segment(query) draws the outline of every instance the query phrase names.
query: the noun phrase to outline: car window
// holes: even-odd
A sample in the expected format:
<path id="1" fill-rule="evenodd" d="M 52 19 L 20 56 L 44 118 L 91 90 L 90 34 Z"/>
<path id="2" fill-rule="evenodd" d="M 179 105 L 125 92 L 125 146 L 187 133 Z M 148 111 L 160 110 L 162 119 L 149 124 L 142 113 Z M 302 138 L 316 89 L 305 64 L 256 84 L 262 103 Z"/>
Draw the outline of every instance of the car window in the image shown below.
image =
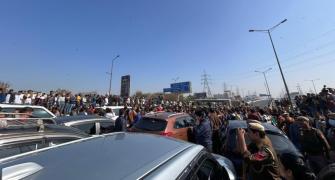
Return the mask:
<path id="1" fill-rule="evenodd" d="M 210 159 L 206 159 L 200 158 L 198 169 L 195 172 L 192 178 L 190 179 L 195 180 L 221 180 L 226 178 L 228 177 L 224 177 L 222 173 L 220 168 L 217 163 Z"/>
<path id="2" fill-rule="evenodd" d="M 83 131 L 88 134 L 92 135 L 96 134 L 96 126 L 95 122 L 88 122 L 86 123 L 79 124 L 73 125 L 71 126 L 78 129 L 81 129 L 79 130 Z"/>
<path id="3" fill-rule="evenodd" d="M 35 141 L 19 143 L 6 146 L 1 147 L 0 150 L 0 159 L 3 158 L 13 156 L 18 154 L 22 154 L 23 153 L 32 151 L 43 148 L 44 146 L 42 142 L 42 140 L 38 140 L 40 141 Z"/>
<path id="4" fill-rule="evenodd" d="M 186 117 L 185 121 L 185 125 L 188 127 L 196 125 L 195 124 L 195 120 L 191 117 L 187 116 L 189 117 Z"/>
<path id="5" fill-rule="evenodd" d="M 167 125 L 167 121 L 162 119 L 158 119 L 152 118 L 144 117 L 134 125 L 138 129 L 140 129 L 148 131 L 161 131 L 165 130 Z"/>
<path id="6" fill-rule="evenodd" d="M 120 112 L 120 109 L 113 109 L 112 111 L 114 112 L 115 116 L 119 116 Z"/>
<path id="7" fill-rule="evenodd" d="M 33 111 L 32 115 L 35 117 L 44 118 L 53 118 L 51 114 L 50 114 L 46 111 L 44 109 L 38 108 L 34 108 Z"/>
<path id="8" fill-rule="evenodd" d="M 100 134 L 104 134 L 113 132 L 114 130 L 114 126 L 112 122 L 100 122 Z"/>
<path id="9" fill-rule="evenodd" d="M 15 110 L 15 108 L 2 108 L 2 112 L 13 113 Z"/>
<path id="10" fill-rule="evenodd" d="M 181 117 L 183 118 L 177 118 L 174 125 L 174 128 L 177 129 L 188 127 L 187 125 L 186 127 L 186 121 L 185 117 Z"/>
<path id="11" fill-rule="evenodd" d="M 288 151 L 292 152 L 296 152 L 298 151 L 295 147 L 290 140 L 280 135 L 271 134 L 267 134 L 267 135 L 271 141 L 274 149 L 278 152 Z"/>
<path id="12" fill-rule="evenodd" d="M 55 138 L 47 139 L 45 144 L 47 144 L 45 145 L 49 147 L 54 146 L 60 144 L 61 144 L 72 141 L 79 139 L 80 138 L 74 138 L 76 137 L 71 138 L 69 137 L 65 137 L 63 138 Z"/>

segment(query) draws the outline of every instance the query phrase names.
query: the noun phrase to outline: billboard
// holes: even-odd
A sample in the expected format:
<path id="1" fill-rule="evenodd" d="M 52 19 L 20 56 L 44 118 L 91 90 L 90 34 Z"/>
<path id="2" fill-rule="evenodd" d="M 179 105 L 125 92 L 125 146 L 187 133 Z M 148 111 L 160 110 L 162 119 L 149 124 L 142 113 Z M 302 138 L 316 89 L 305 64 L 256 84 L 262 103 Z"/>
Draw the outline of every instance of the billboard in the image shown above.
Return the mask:
<path id="1" fill-rule="evenodd" d="M 170 88 L 165 88 L 164 87 L 163 92 L 180 93 L 191 93 L 191 82 L 181 82 L 177 83 L 174 83 L 170 84 Z"/>
<path id="2" fill-rule="evenodd" d="M 121 94 L 120 92 L 121 97 L 129 97 L 130 95 L 130 75 L 125 75 L 127 76 L 122 76 L 121 79 Z"/>

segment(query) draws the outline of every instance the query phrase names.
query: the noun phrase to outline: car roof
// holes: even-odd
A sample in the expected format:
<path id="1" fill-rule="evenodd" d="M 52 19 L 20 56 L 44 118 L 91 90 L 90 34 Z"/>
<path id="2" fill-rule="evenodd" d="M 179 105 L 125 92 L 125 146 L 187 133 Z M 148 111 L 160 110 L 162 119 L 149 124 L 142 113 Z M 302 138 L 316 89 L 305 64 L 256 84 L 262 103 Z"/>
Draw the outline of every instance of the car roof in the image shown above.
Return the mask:
<path id="1" fill-rule="evenodd" d="M 228 127 L 229 129 L 246 128 L 247 128 L 247 124 L 246 120 L 229 120 Z M 277 133 L 282 134 L 282 131 L 281 131 L 276 127 L 269 123 L 262 123 L 262 124 L 264 127 L 265 131 L 269 131 Z"/>
<path id="2" fill-rule="evenodd" d="M 0 107 L 5 108 L 22 108 L 26 107 L 37 108 L 41 108 L 46 109 L 45 107 L 41 106 L 31 105 L 17 104 L 0 104 Z"/>
<path id="3" fill-rule="evenodd" d="M 54 118 L 54 120 L 55 120 L 57 124 L 62 124 L 70 122 L 78 121 L 95 120 L 110 120 L 108 121 L 112 120 L 105 117 L 94 115 L 78 115 L 76 116 L 65 116 Z"/>
<path id="4" fill-rule="evenodd" d="M 124 106 L 103 106 L 101 107 L 97 107 L 100 108 L 105 109 L 109 108 L 114 110 L 115 109 L 124 109 Z M 128 109 L 132 109 L 132 107 L 127 107 Z"/>
<path id="5" fill-rule="evenodd" d="M 167 120 L 167 119 L 171 117 L 182 116 L 189 115 L 185 113 L 166 112 L 153 112 L 155 113 L 150 113 L 145 115 L 144 117 L 152 118 L 163 119 Z"/>
<path id="6" fill-rule="evenodd" d="M 161 165 L 175 157 L 181 153 L 191 148 L 197 148 L 201 151 L 203 147 L 174 139 L 161 136 L 137 133 L 115 133 L 78 140 L 71 143 L 67 143 L 50 148 L 43 149 L 31 152 L 5 159 L 0 160 L 0 169 L 8 167 L 30 162 L 35 163 L 44 168 L 30 177 L 34 179 L 99 179 L 138 179 L 143 177 L 157 168 Z M 164 178 L 169 180 L 169 177 Z"/>
<path id="7" fill-rule="evenodd" d="M 39 131 L 39 126 L 37 125 L 32 125 L 14 126 L 10 126 L 5 128 L 1 128 L 0 131 L 1 140 L 14 138 L 26 136 L 33 136 L 41 135 L 54 134 L 52 135 L 60 134 L 58 135 L 66 134 L 70 134 L 78 136 L 81 136 L 82 138 L 89 137 L 89 135 L 77 129 L 64 126 L 57 125 L 51 124 L 46 124 L 44 125 L 44 129 L 43 131 Z"/>

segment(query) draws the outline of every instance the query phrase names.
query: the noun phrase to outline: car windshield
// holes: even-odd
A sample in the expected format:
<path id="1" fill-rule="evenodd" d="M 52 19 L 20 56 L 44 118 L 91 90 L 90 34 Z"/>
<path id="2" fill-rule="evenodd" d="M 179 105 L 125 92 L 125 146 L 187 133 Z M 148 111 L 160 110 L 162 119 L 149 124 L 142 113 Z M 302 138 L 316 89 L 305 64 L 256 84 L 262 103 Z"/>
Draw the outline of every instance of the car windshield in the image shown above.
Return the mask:
<path id="1" fill-rule="evenodd" d="M 161 131 L 165 130 L 165 129 L 167 125 L 167 121 L 166 120 L 151 118 L 145 117 L 143 118 L 135 124 L 135 127 L 138 129 L 140 129 L 148 131 Z"/>

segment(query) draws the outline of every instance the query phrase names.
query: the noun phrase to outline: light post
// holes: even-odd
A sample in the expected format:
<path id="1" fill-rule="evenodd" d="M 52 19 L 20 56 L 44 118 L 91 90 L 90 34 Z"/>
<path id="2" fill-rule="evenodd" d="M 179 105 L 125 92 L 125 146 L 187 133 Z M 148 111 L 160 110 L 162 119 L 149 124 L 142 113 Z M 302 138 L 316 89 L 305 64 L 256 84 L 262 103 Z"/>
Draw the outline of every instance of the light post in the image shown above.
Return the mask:
<path id="1" fill-rule="evenodd" d="M 271 68 L 270 68 L 266 70 L 261 72 L 262 71 L 257 71 L 257 70 L 254 72 L 261 73 L 262 73 L 264 77 L 265 81 L 268 94 L 268 98 L 271 99 L 272 99 L 272 98 L 269 87 L 268 82 L 266 77 L 266 73 L 271 70 L 273 69 Z"/>
<path id="2" fill-rule="evenodd" d="M 113 70 L 114 62 L 118 57 L 119 59 L 120 55 L 117 55 L 117 56 L 113 58 L 112 62 L 111 71 L 106 73 L 110 75 L 109 90 L 109 95 L 111 95 L 111 90 L 112 80 Z"/>
<path id="3" fill-rule="evenodd" d="M 290 104 L 292 105 L 292 102 L 289 91 L 284 75 L 282 70 L 278 56 L 274 45 L 273 42 L 271 35 L 271 32 L 276 28 L 283 23 L 287 21 L 287 19 L 284 19 L 284 20 L 269 29 L 265 30 L 249 30 L 249 32 L 262 32 L 267 33 L 270 39 L 274 53 L 276 58 L 281 75 L 286 91 Z"/>
<path id="4" fill-rule="evenodd" d="M 313 85 L 315 93 L 316 94 L 317 94 L 316 87 L 315 88 L 315 83 L 314 82 L 319 80 L 321 79 L 314 79 L 310 80 L 304 80 L 307 81 L 311 81 Z"/>
<path id="5" fill-rule="evenodd" d="M 172 78 L 172 80 L 175 82 L 173 83 L 177 83 L 177 81 L 181 78 L 177 77 L 176 78 Z M 178 91 L 180 90 L 177 90 L 176 95 L 177 93 L 177 99 L 178 103 L 180 99 L 179 96 L 179 92 Z"/>

